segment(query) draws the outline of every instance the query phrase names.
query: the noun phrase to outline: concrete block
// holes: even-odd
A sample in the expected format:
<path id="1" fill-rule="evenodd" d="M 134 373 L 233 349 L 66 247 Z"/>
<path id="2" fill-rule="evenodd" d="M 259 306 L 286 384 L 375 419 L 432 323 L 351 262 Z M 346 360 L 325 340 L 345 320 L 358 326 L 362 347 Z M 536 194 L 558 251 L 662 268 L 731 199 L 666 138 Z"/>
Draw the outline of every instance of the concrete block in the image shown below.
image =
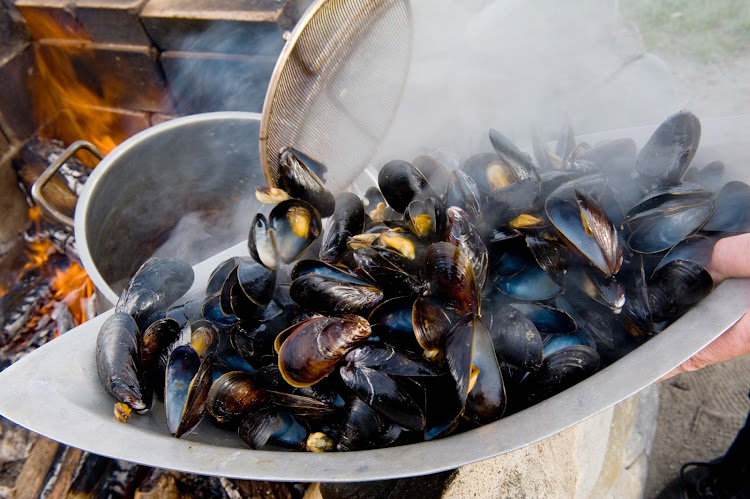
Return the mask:
<path id="1" fill-rule="evenodd" d="M 104 43 L 119 43 L 133 45 L 150 45 L 150 40 L 139 20 L 139 13 L 146 0 L 77 0 L 74 11 L 78 20 L 93 41 Z"/>
<path id="2" fill-rule="evenodd" d="M 150 0 L 141 11 L 141 21 L 151 39 L 160 50 L 168 51 L 211 52 L 233 54 L 260 55 L 277 55 L 284 44 L 282 27 L 278 23 L 282 10 L 283 3 L 273 0 L 223 0 L 209 4 L 196 0 Z"/>
<path id="3" fill-rule="evenodd" d="M 180 114 L 228 110 L 261 112 L 269 80 L 276 62 L 276 58 L 263 56 L 247 56 L 204 53 L 164 52 L 161 57 L 161 62 L 178 110 Z"/>
<path id="4" fill-rule="evenodd" d="M 91 97 L 96 102 L 85 102 L 88 104 L 153 112 L 170 112 L 172 107 L 159 64 L 153 51 L 147 46 L 120 45 L 58 40 L 44 40 L 39 42 L 38 51 L 41 60 L 50 64 L 50 77 L 55 78 L 59 77 L 61 70 L 59 60 L 67 71 L 73 71 L 74 75 L 66 75 L 65 78 L 73 78 L 90 92 Z"/>
<path id="5" fill-rule="evenodd" d="M 68 0 L 17 0 L 16 7 L 20 12 L 33 39 L 38 40 L 46 38 L 63 39 L 87 39 L 85 32 L 75 16 Z"/>
<path id="6" fill-rule="evenodd" d="M 3 89 L 0 93 L 0 123 L 9 139 L 23 140 L 29 138 L 35 130 L 33 111 L 29 90 L 30 80 L 34 72 L 34 60 L 31 45 L 27 44 L 19 50 L 0 61 L 0 79 Z"/>

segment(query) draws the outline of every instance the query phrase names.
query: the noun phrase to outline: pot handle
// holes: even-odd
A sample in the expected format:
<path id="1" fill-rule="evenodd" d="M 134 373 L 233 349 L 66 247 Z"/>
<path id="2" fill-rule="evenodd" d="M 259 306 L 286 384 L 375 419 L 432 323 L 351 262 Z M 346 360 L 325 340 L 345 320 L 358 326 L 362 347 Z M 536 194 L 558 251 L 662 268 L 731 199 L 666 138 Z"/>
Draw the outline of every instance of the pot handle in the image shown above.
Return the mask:
<path id="1" fill-rule="evenodd" d="M 45 213 L 57 222 L 73 229 L 74 224 L 74 220 L 70 217 L 62 213 L 49 203 L 42 193 L 44 187 L 61 167 L 64 164 L 80 150 L 85 148 L 101 161 L 105 155 L 93 144 L 87 141 L 79 140 L 70 145 L 40 176 L 33 184 L 31 190 L 31 195 L 34 201 L 42 208 Z"/>

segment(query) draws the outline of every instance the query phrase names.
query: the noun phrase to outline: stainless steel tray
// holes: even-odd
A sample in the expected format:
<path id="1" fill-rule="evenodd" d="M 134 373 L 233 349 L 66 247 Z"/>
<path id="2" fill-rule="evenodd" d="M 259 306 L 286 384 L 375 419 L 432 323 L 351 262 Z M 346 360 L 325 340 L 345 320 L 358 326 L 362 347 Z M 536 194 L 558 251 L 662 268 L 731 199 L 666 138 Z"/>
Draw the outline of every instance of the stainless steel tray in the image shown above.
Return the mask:
<path id="1" fill-rule="evenodd" d="M 472 431 L 439 440 L 391 448 L 359 452 L 318 454 L 277 451 L 256 451 L 246 448 L 234 433 L 216 429 L 206 420 L 192 433 L 180 439 L 172 438 L 167 432 L 162 407 L 158 404 L 147 416 L 134 416 L 126 425 L 116 421 L 112 413 L 113 401 L 100 387 L 96 373 L 94 350 L 99 327 L 112 311 L 103 314 L 43 346 L 0 373 L 0 414 L 24 427 L 60 442 L 98 454 L 153 466 L 200 474 L 252 479 L 300 481 L 359 481 L 419 475 L 450 469 L 505 453 L 546 438 L 596 414 L 634 394 L 655 381 L 705 346 L 737 321 L 747 308 L 750 291 L 750 279 L 724 281 L 708 297 L 665 331 L 619 361 L 570 389 L 522 412 Z M 199 292 L 214 266 L 229 255 L 247 253 L 242 244 L 197 266 L 195 292 Z"/>

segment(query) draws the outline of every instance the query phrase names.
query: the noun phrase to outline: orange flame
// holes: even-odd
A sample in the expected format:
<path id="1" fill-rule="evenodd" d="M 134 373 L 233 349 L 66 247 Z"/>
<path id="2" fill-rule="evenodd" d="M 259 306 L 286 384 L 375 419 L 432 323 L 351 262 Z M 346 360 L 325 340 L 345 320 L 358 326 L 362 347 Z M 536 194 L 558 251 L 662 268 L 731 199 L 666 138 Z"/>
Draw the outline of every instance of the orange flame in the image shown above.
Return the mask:
<path id="1" fill-rule="evenodd" d="M 28 261 L 22 269 L 20 274 L 21 276 L 30 270 L 43 267 L 47 262 L 51 254 L 55 252 L 55 247 L 49 240 L 41 240 L 39 241 L 33 241 L 28 243 L 26 253 Z"/>
<path id="2" fill-rule="evenodd" d="M 70 311 L 77 324 L 80 324 L 89 319 L 86 305 L 94 293 L 94 285 L 83 268 L 77 263 L 72 263 L 65 271 L 57 270 L 55 278 L 53 280 L 52 285 L 54 292 L 53 299 L 65 303 Z"/>
<path id="3" fill-rule="evenodd" d="M 34 34 L 39 38 L 48 38 L 56 40 L 34 44 L 36 68 L 31 84 L 32 95 L 37 123 L 43 126 L 42 133 L 53 138 L 62 139 L 67 145 L 82 138 L 93 142 L 105 155 L 128 136 L 118 121 L 117 115 L 101 108 L 120 107 L 119 97 L 125 93 L 124 82 L 115 75 L 97 74 L 79 75 L 76 70 L 77 66 L 91 68 L 96 67 L 94 51 L 88 41 L 90 37 L 78 26 L 61 26 L 45 10 L 26 10 L 24 14 L 26 21 L 35 27 Z M 84 78 L 89 80 L 88 86 L 81 83 Z M 61 115 L 63 106 L 67 112 Z"/>

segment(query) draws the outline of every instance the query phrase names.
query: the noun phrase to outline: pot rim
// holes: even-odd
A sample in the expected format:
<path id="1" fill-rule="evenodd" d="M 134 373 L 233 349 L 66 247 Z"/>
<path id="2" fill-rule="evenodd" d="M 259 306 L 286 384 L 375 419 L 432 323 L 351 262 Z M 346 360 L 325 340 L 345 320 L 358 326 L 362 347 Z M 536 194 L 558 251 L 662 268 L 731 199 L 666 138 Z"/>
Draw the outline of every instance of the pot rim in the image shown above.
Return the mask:
<path id="1" fill-rule="evenodd" d="M 90 199 L 98 185 L 110 169 L 114 167 L 123 155 L 135 148 L 145 141 L 154 137 L 184 126 L 200 122 L 244 120 L 261 122 L 261 114 L 254 112 L 223 111 L 190 115 L 174 119 L 148 128 L 132 136 L 114 148 L 94 169 L 86 182 L 77 202 L 74 217 L 74 234 L 77 250 L 83 267 L 93 282 L 99 294 L 112 304 L 116 304 L 119 297 L 101 275 L 90 253 L 85 227 Z"/>

